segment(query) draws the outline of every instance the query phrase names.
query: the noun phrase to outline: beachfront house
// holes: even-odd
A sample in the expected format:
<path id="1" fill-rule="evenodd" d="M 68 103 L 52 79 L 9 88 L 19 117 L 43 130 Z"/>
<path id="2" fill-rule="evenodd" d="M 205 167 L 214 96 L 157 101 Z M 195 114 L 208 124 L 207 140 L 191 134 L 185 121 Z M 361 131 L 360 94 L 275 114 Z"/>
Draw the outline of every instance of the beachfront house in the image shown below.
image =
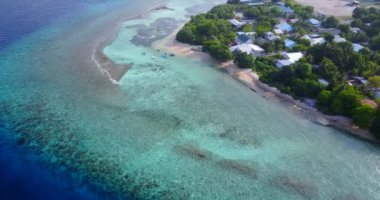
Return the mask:
<path id="1" fill-rule="evenodd" d="M 242 27 L 242 26 L 245 24 L 235 19 L 230 19 L 229 21 L 234 27 L 238 29 Z"/>
<path id="2" fill-rule="evenodd" d="M 352 46 L 354 51 L 357 52 L 358 52 L 364 48 L 362 45 L 355 43 L 353 43 Z"/>
<path id="3" fill-rule="evenodd" d="M 235 53 L 235 52 L 239 52 L 244 53 L 255 56 L 260 56 L 264 55 L 265 50 L 259 46 L 258 45 L 243 43 L 245 44 L 242 44 L 236 45 L 230 48 L 231 51 Z"/>
<path id="4" fill-rule="evenodd" d="M 285 39 L 284 42 L 285 47 L 289 49 L 291 49 L 295 46 L 296 46 L 297 43 L 294 41 L 289 39 Z"/>
<path id="5" fill-rule="evenodd" d="M 314 18 L 310 18 L 308 21 L 309 23 L 315 27 L 320 27 L 322 23 L 318 20 Z"/>
<path id="6" fill-rule="evenodd" d="M 284 32 L 291 32 L 293 29 L 293 27 L 289 24 L 287 22 L 283 22 L 281 23 L 276 25 L 275 28 L 280 30 Z"/>
<path id="7" fill-rule="evenodd" d="M 277 68 L 280 68 L 291 65 L 299 61 L 303 56 L 304 55 L 300 52 L 296 52 L 290 53 L 285 52 L 282 54 L 282 58 L 283 59 L 277 60 L 275 64 Z"/>

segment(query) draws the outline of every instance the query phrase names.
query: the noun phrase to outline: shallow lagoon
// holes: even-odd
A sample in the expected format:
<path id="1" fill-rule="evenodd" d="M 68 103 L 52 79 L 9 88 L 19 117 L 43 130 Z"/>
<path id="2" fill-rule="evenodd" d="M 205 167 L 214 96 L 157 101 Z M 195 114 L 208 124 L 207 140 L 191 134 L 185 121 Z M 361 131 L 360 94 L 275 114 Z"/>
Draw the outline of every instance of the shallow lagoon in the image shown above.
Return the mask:
<path id="1" fill-rule="evenodd" d="M 84 23 L 57 37 L 66 39 L 65 45 L 58 41 L 41 46 L 21 61 L 15 65 L 22 69 L 22 79 L 17 76 L 14 68 L 6 68 L 9 80 L 2 79 L 1 118 L 7 128 L 20 132 L 16 137 L 25 142 L 24 146 L 37 150 L 51 166 L 64 166 L 73 172 L 78 172 L 84 181 L 116 196 L 125 197 L 129 194 L 142 199 L 333 199 L 379 199 L 380 170 L 376 167 L 380 164 L 379 148 L 335 130 L 314 124 L 296 115 L 290 108 L 252 92 L 229 76 L 213 68 L 212 64 L 194 59 L 175 57 L 163 58 L 163 53 L 149 47 L 150 42 L 140 46 L 131 41 L 141 29 L 158 29 L 150 24 L 163 17 L 172 25 L 186 19 L 188 8 L 207 7 L 202 0 L 185 3 L 177 0 L 171 0 L 167 6 L 174 10 L 160 10 L 123 23 L 116 38 L 104 51 L 114 62 L 130 64 L 131 68 L 117 86 L 113 85 L 99 72 L 90 59 L 94 49 L 98 40 L 88 36 L 104 27 L 104 17 Z M 27 69 L 22 68 L 32 61 L 36 61 Z M 2 62 L 11 61 L 11 53 Z M 45 51 L 48 45 L 50 51 Z"/>

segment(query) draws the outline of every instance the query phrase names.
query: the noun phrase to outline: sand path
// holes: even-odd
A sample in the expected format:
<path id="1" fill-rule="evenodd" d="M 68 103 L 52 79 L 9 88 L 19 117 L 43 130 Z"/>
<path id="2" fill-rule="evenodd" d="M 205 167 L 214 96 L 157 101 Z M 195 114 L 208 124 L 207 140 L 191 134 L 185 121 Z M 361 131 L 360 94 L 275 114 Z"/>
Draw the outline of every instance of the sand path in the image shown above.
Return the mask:
<path id="1" fill-rule="evenodd" d="M 355 8 L 356 7 L 348 6 L 346 4 L 350 2 L 346 0 L 295 0 L 296 2 L 304 5 L 313 6 L 316 12 L 323 13 L 321 14 L 328 15 L 332 15 L 338 17 L 344 17 L 351 16 L 352 12 Z"/>

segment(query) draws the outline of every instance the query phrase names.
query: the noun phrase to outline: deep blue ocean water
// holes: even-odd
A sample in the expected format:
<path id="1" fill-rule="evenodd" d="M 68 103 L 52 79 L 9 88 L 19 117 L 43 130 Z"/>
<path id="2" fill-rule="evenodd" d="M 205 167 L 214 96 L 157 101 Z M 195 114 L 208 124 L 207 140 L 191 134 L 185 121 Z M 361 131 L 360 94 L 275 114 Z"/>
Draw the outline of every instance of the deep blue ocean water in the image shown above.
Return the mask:
<path id="1" fill-rule="evenodd" d="M 0 199 L 12 200 L 15 199 L 32 199 L 47 200 L 51 199 L 62 200 L 70 199 L 75 200 L 86 199 L 103 199 L 100 195 L 83 185 L 74 187 L 70 181 L 61 174 L 55 173 L 42 164 L 37 155 L 31 152 L 27 153 L 14 141 L 7 136 L 15 134 L 4 129 L 0 129 L 0 191 Z"/>
<path id="2" fill-rule="evenodd" d="M 0 199 L 5 200 L 32 199 L 103 199 L 100 194 L 93 191 L 84 185 L 73 185 L 73 180 L 65 176 L 65 173 L 57 173 L 43 165 L 36 154 L 27 151 L 9 136 L 15 134 L 5 129 L 0 128 Z M 66 0 L 62 1 L 52 0 L 0 0 L 0 52 L 16 42 L 41 29 L 57 23 L 63 23 L 72 21 L 81 16 L 90 9 L 105 2 L 104 0 Z"/>
<path id="3" fill-rule="evenodd" d="M 54 23 L 63 22 L 68 19 L 72 19 L 84 13 L 82 12 L 92 6 L 95 7 L 98 5 L 105 4 L 106 0 L 66 0 L 62 1 L 52 0 L 2 0 L 0 3 L 0 49 L 5 47 L 23 37 L 39 29 Z"/>
<path id="4" fill-rule="evenodd" d="M 83 1 L 69 0 L 62 1 L 46 0 L 41 1 L 29 0 L 2 0 L 0 3 L 0 48 L 3 48 L 13 42 L 37 30 L 42 27 L 50 24 L 58 20 L 69 16 L 76 12 L 83 5 Z"/>

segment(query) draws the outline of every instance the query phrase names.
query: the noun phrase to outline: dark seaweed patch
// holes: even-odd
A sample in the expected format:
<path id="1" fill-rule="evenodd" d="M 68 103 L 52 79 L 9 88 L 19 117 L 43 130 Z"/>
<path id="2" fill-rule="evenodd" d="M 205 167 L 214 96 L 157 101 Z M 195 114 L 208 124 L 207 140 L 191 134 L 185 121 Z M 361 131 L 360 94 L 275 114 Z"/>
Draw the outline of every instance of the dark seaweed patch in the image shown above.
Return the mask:
<path id="1" fill-rule="evenodd" d="M 135 111 L 131 113 L 145 121 L 149 121 L 149 126 L 153 126 L 155 130 L 156 129 L 158 128 L 163 129 L 177 129 L 182 125 L 183 121 L 175 115 L 169 114 L 163 111 L 149 110 L 142 110 L 138 111 Z"/>
<path id="2" fill-rule="evenodd" d="M 310 199 L 314 198 L 317 193 L 317 188 L 314 186 L 310 184 L 297 179 L 286 176 L 281 176 L 274 178 L 272 181 L 272 185 L 280 189 L 290 192 L 300 195 L 307 199 Z"/>
<path id="3" fill-rule="evenodd" d="M 252 135 L 245 135 L 239 131 L 236 127 L 230 127 L 223 132 L 219 134 L 219 137 L 245 146 L 245 145 L 249 145 L 258 146 L 259 144 L 259 142 L 258 141 L 254 139 Z"/>
<path id="4" fill-rule="evenodd" d="M 258 177 L 257 169 L 241 161 L 233 160 L 229 160 L 225 159 L 227 160 L 221 160 L 217 162 L 217 165 L 222 168 L 232 172 L 236 172 L 246 177 L 248 177 L 252 179 L 257 179 Z"/>
<path id="5" fill-rule="evenodd" d="M 176 153 L 180 155 L 183 155 L 192 158 L 196 160 L 210 160 L 214 158 L 213 154 L 209 151 L 202 149 L 201 148 L 190 144 L 185 144 L 187 145 L 179 145 L 174 147 L 173 150 Z"/>
<path id="6" fill-rule="evenodd" d="M 165 37 L 174 31 L 177 27 L 179 23 L 179 21 L 178 21 L 173 18 L 159 18 L 152 23 L 148 26 L 142 24 L 138 25 L 130 26 L 137 29 L 137 35 L 136 35 L 132 38 L 131 42 L 136 45 L 146 46 L 149 47 L 155 41 L 161 39 Z"/>
<path id="7" fill-rule="evenodd" d="M 334 200 L 360 200 L 360 199 L 353 195 L 339 195 L 341 196 L 337 196 L 332 199 Z"/>

